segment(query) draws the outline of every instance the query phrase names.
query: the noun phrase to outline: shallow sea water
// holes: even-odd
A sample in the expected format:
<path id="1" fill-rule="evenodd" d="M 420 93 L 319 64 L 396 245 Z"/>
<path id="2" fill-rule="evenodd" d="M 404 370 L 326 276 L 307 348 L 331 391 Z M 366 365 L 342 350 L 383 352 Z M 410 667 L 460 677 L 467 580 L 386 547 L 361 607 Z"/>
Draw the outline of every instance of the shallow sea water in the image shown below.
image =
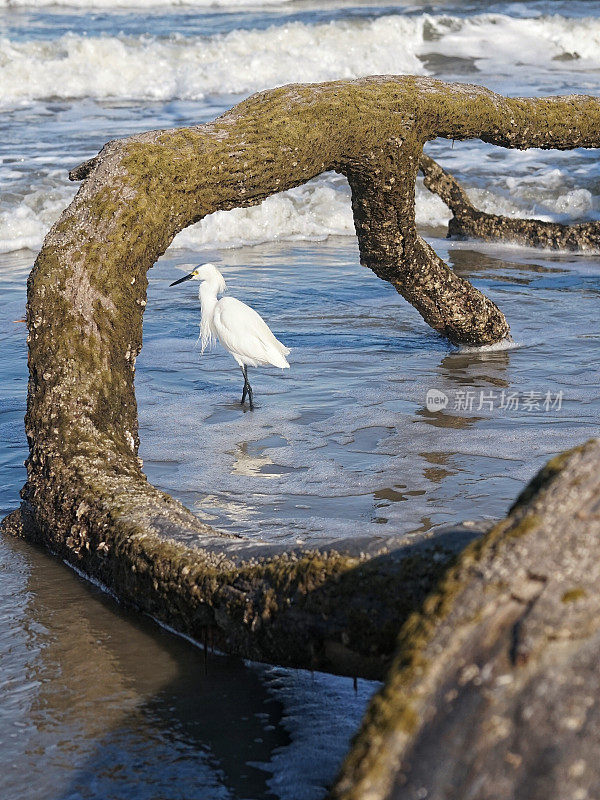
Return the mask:
<path id="1" fill-rule="evenodd" d="M 253 537 L 312 544 L 337 536 L 433 529 L 449 522 L 502 515 L 527 479 L 554 453 L 597 434 L 600 411 L 598 370 L 600 258 L 443 239 L 447 208 L 418 184 L 417 220 L 440 255 L 499 304 L 511 323 L 513 346 L 489 351 L 458 351 L 432 332 L 394 290 L 359 265 L 346 181 L 330 174 L 252 208 L 212 216 L 182 233 L 151 272 L 142 351 L 136 374 L 142 454 L 148 476 L 217 528 Z M 512 95 L 600 91 L 600 5 L 589 2 L 369 2 L 298 0 L 247 5 L 236 0 L 195 0 L 187 6 L 116 0 L 70 0 L 70 6 L 0 0 L 0 339 L 0 515 L 18 506 L 27 448 L 22 423 L 26 399 L 25 280 L 45 233 L 76 190 L 65 173 L 112 138 L 142 130 L 201 122 L 212 118 L 253 91 L 290 81 L 405 72 L 479 83 Z M 349 679 L 250 665 L 203 652 L 148 620 L 131 614 L 48 555 L 21 542 L 0 538 L 0 792 L 1 800 L 153 799 L 321 800 L 376 685 L 359 680 L 357 695 Z M 596 151 L 506 151 L 481 144 L 436 140 L 427 150 L 458 177 L 483 210 L 579 222 L 600 217 L 600 169 Z M 219 347 L 201 357 L 198 343 L 199 304 L 193 283 L 169 289 L 184 264 L 214 259 L 226 275 L 231 294 L 253 305 L 292 350 L 290 371 L 251 370 L 257 406 L 253 414 L 240 408 L 241 376 L 233 360 Z M 443 410 L 427 408 L 428 389 L 448 399 Z"/>
<path id="2" fill-rule="evenodd" d="M 149 479 L 179 498 L 210 524 L 240 534 L 309 543 L 339 535 L 426 530 L 459 520 L 501 516 L 525 482 L 550 455 L 596 434 L 600 415 L 597 354 L 599 331 L 597 308 L 600 280 L 595 259 L 437 240 L 432 242 L 458 273 L 471 279 L 502 307 L 511 323 L 514 343 L 505 349 L 467 352 L 453 347 L 423 324 L 417 312 L 391 288 L 359 265 L 355 240 L 341 237 L 315 244 L 271 244 L 219 253 L 231 293 L 256 307 L 291 350 L 289 371 L 250 369 L 256 400 L 255 412 L 240 408 L 241 374 L 232 358 L 219 347 L 202 355 L 197 345 L 198 301 L 193 282 L 169 289 L 178 264 L 166 258 L 151 273 L 144 347 L 138 363 L 137 381 L 143 458 Z M 449 400 L 444 411 L 428 410 L 426 397 L 430 388 L 443 392 Z"/>
<path id="3" fill-rule="evenodd" d="M 99 800 L 209 800 L 295 798 L 320 798 L 376 684 L 359 680 L 356 693 L 351 680 L 244 663 L 211 653 L 206 660 L 201 650 L 159 628 L 151 619 L 123 611 L 112 599 L 47 554 L 20 541 L 0 540 L 0 640 L 2 672 L 0 714 L 0 796 L 5 800 L 76 800 L 92 798 Z"/>

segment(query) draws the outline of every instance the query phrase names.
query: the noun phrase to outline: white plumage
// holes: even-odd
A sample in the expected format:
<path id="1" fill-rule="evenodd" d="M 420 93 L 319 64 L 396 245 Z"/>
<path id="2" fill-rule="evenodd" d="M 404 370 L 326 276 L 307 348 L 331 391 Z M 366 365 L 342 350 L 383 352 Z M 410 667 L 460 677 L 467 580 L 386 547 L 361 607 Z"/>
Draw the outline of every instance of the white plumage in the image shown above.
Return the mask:
<path id="1" fill-rule="evenodd" d="M 289 368 L 289 364 L 285 357 L 291 351 L 277 340 L 265 322 L 255 310 L 233 297 L 223 297 L 216 304 L 212 321 L 213 330 L 221 343 L 232 355 L 240 366 L 262 366 L 270 364 L 282 368 Z"/>
<path id="2" fill-rule="evenodd" d="M 189 274 L 171 284 L 171 286 L 193 279 L 200 281 L 199 297 L 201 304 L 201 340 L 203 353 L 214 337 L 229 351 L 240 367 L 244 376 L 244 387 L 242 397 L 242 405 L 248 395 L 250 408 L 253 408 L 253 396 L 247 374 L 247 367 L 271 365 L 281 368 L 290 368 L 286 357 L 291 351 L 277 339 L 260 315 L 253 309 L 244 303 L 233 297 L 217 297 L 226 290 L 225 279 L 213 263 L 207 263 L 197 267 Z"/>

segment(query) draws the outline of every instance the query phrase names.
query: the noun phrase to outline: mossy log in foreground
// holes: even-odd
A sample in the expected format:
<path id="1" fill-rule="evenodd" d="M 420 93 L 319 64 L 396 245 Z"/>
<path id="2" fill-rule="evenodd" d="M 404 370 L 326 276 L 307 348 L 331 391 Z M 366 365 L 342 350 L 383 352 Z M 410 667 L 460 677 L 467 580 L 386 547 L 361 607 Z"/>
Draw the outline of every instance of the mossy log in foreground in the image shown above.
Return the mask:
<path id="1" fill-rule="evenodd" d="M 456 546 L 442 547 L 437 561 L 406 550 L 403 539 L 364 544 L 353 542 L 331 543 L 325 552 L 299 553 L 219 535 L 172 498 L 149 485 L 138 460 L 138 423 L 133 378 L 142 339 L 142 315 L 146 304 L 147 272 L 180 230 L 215 211 L 256 204 L 271 194 L 300 184 L 329 169 L 348 175 L 362 260 L 416 306 L 427 322 L 455 342 L 486 344 L 502 339 L 509 331 L 501 311 L 467 282 L 451 271 L 416 234 L 414 223 L 414 183 L 424 142 L 439 136 L 460 139 L 476 137 L 506 147 L 574 148 L 600 146 L 600 100 L 581 96 L 508 100 L 483 88 L 419 78 L 386 76 L 314 85 L 287 86 L 253 96 L 213 122 L 192 128 L 150 132 L 107 144 L 99 155 L 74 171 L 72 178 L 85 180 L 78 193 L 47 236 L 28 281 L 29 383 L 26 428 L 30 450 L 21 509 L 4 527 L 33 537 L 128 601 L 195 637 L 210 629 L 221 649 L 258 659 L 360 675 L 380 675 L 393 649 L 394 630 L 433 584 Z"/>
<path id="2" fill-rule="evenodd" d="M 455 178 L 430 157 L 422 154 L 419 167 L 424 177 L 424 184 L 431 191 L 439 195 L 454 214 L 448 225 L 448 236 L 461 239 L 474 238 L 490 241 L 506 241 L 534 247 L 575 251 L 600 251 L 600 222 L 596 221 L 569 225 L 533 219 L 515 218 L 487 213 L 477 209 L 471 202 L 466 193 Z"/>
<path id="3" fill-rule="evenodd" d="M 373 700 L 331 796 L 337 800 L 463 800 L 535 800 L 600 798 L 600 442 L 595 440 L 551 460 L 518 499 L 507 518 L 467 549 L 417 614 L 412 615 L 400 633 L 399 648 L 383 690 Z"/>

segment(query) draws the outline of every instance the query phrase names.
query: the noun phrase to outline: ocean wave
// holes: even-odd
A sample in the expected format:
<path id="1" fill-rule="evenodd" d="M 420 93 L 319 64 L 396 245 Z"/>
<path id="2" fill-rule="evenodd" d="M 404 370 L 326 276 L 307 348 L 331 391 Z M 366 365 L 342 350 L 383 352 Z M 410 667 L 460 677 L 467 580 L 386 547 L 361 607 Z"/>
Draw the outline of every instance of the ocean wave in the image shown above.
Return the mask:
<path id="1" fill-rule="evenodd" d="M 68 33 L 53 41 L 20 41 L 0 40 L 0 102 L 6 104 L 51 98 L 79 98 L 149 100 L 200 99 L 209 94 L 243 93 L 293 82 L 311 82 L 381 73 L 425 72 L 409 43 L 420 41 L 423 19 L 391 17 L 363 23 L 344 22 L 316 25 L 297 23 L 260 30 L 238 30 L 209 37 L 187 37 L 177 34 L 167 38 L 119 36 L 89 37 Z"/>
<path id="2" fill-rule="evenodd" d="M 349 186 L 344 177 L 331 173 L 315 179 L 302 186 L 269 197 L 259 205 L 215 213 L 179 233 L 170 246 L 174 249 L 196 250 L 203 247 L 231 248 L 277 241 L 320 241 L 332 236 L 354 235 Z M 563 175 L 563 183 L 556 185 L 556 171 L 551 170 L 547 176 L 539 175 L 537 196 L 532 193 L 531 177 L 510 178 L 511 192 L 500 192 L 482 188 L 470 188 L 467 192 L 477 207 L 487 212 L 515 216 L 534 217 L 547 220 L 576 221 L 593 213 L 597 200 L 588 190 L 568 188 L 568 177 Z M 38 250 L 46 233 L 73 196 L 75 189 L 71 184 L 61 187 L 40 187 L 10 207 L 4 207 L 0 214 L 0 254 L 23 249 Z M 426 228 L 438 228 L 447 224 L 451 214 L 440 198 L 425 189 L 420 178 L 416 191 L 416 224 Z"/>
<path id="3" fill-rule="evenodd" d="M 467 57 L 474 60 L 475 65 L 480 71 L 504 73 L 508 67 L 511 73 L 526 66 L 542 66 L 548 70 L 586 70 L 600 64 L 600 18 L 568 18 L 560 15 L 542 16 L 534 18 L 522 18 L 499 14 L 482 14 L 460 19 L 448 16 L 428 16 L 426 30 L 428 53 L 450 56 Z"/>
<path id="4" fill-rule="evenodd" d="M 47 232 L 70 201 L 75 192 L 75 187 L 66 187 L 59 189 L 50 189 L 46 186 L 42 186 L 19 199 L 15 204 L 4 202 L 0 212 L 0 253 L 6 253 L 24 249 L 35 251 L 39 248 Z"/>
<path id="5" fill-rule="evenodd" d="M 285 5 L 295 0 L 0 0 L 0 8 L 46 8 L 50 7 L 89 8 L 151 8 L 159 6 L 174 7 L 219 8 L 254 7 Z"/>
<path id="6" fill-rule="evenodd" d="M 52 98 L 80 98 L 148 100 L 199 99 L 210 94 L 238 94 L 294 82 L 310 82 L 377 74 L 427 74 L 427 56 L 470 59 L 477 69 L 513 75 L 525 66 L 536 66 L 548 70 L 577 70 L 600 66 L 600 19 L 569 19 L 559 16 L 519 19 L 499 14 L 484 14 L 468 18 L 428 15 L 407 16 L 391 15 L 369 20 L 347 20 L 311 25 L 298 22 L 257 30 L 238 30 L 209 37 L 173 35 L 169 37 L 141 36 L 84 36 L 68 33 L 55 40 L 12 41 L 6 38 L 0 40 L 0 103 L 9 104 Z"/>

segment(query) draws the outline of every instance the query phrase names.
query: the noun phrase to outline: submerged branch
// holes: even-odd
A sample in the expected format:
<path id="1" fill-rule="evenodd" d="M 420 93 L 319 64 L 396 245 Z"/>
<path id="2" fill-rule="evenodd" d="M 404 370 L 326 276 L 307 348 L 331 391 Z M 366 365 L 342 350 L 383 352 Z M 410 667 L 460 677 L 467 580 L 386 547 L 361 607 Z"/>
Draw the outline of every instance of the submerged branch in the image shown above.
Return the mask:
<path id="1" fill-rule="evenodd" d="M 448 236 L 459 238 L 476 238 L 489 241 L 506 241 L 534 247 L 575 251 L 600 250 L 600 222 L 595 221 L 569 225 L 533 219 L 515 218 L 487 213 L 479 210 L 472 204 L 464 190 L 455 178 L 430 157 L 422 154 L 419 166 L 424 176 L 424 184 L 431 191 L 439 196 L 452 212 L 453 216 L 448 225 Z"/>

